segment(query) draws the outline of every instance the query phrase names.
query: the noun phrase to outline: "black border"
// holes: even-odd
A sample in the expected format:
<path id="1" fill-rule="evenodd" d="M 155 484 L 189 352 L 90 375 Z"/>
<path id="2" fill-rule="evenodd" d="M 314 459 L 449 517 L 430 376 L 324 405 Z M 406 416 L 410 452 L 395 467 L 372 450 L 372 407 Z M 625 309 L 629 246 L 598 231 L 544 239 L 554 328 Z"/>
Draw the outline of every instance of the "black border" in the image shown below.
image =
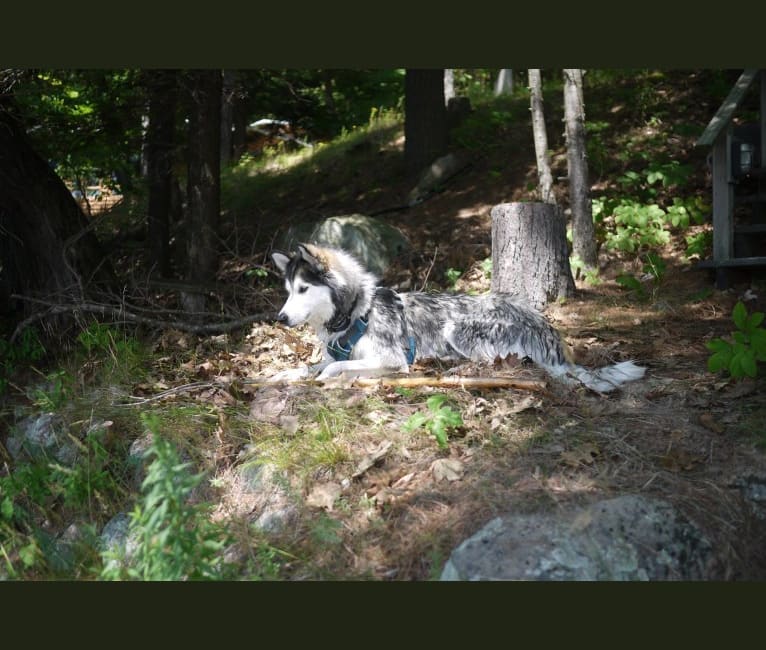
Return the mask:
<path id="1" fill-rule="evenodd" d="M 486 0 L 456 5 L 391 1 L 384 3 L 337 2 L 329 3 L 259 3 L 244 7 L 225 1 L 211 5 L 138 0 L 127 4 L 63 3 L 50 6 L 10 5 L 3 9 L 4 27 L 0 45 L 0 67 L 87 68 L 129 67 L 226 68 L 320 68 L 467 67 L 734 68 L 766 65 L 764 38 L 766 2 L 749 0 L 711 10 L 698 4 L 651 0 L 629 4 L 602 1 L 513 3 L 503 7 Z"/>

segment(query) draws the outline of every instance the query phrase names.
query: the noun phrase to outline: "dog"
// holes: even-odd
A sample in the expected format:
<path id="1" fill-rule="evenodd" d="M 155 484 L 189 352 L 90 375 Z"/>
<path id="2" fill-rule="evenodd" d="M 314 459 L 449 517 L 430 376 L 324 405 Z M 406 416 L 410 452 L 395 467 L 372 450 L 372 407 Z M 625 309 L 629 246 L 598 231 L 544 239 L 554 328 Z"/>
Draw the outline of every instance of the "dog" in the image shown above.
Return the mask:
<path id="1" fill-rule="evenodd" d="M 323 359 L 319 364 L 283 371 L 273 376 L 270 381 L 287 381 L 315 376 L 319 382 L 341 375 L 345 377 L 360 377 L 407 371 L 414 360 L 426 358 L 448 361 L 467 360 L 490 363 L 514 355 L 519 359 L 529 358 L 553 377 L 569 383 L 580 383 L 597 392 L 605 393 L 644 376 L 645 369 L 628 360 L 592 371 L 573 363 L 558 332 L 540 313 L 511 294 L 495 293 L 476 295 L 414 292 L 400 293 L 378 285 L 376 277 L 365 269 L 355 257 L 343 250 L 300 243 L 295 254 L 273 251 L 272 260 L 283 277 L 288 296 L 277 317 L 278 322 L 292 328 L 308 322 L 324 345 Z"/>

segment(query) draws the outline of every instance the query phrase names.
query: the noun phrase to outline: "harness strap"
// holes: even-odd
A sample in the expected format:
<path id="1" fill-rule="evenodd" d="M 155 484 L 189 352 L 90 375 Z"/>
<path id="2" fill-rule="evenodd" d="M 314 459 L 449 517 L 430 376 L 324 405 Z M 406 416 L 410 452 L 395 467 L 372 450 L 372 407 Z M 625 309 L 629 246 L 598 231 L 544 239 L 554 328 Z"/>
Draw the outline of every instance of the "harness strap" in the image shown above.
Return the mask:
<path id="1" fill-rule="evenodd" d="M 365 315 L 355 320 L 345 334 L 327 345 L 327 352 L 337 361 L 344 361 L 349 359 L 354 346 L 365 335 L 369 321 L 369 310 Z M 389 299 L 396 304 L 402 313 L 402 320 L 404 335 L 407 341 L 407 345 L 404 349 L 408 366 L 414 362 L 416 354 L 416 344 L 415 337 L 408 334 L 407 326 L 403 311 L 404 307 L 400 297 L 391 289 L 379 287 L 375 290 L 377 294 L 384 294 L 390 292 Z"/>

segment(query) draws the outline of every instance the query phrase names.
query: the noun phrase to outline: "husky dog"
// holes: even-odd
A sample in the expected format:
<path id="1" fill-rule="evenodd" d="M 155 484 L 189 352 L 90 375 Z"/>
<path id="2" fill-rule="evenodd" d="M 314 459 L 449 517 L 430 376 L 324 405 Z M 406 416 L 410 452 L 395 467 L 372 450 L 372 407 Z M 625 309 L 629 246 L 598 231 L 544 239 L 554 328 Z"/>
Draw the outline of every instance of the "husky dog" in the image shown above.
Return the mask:
<path id="1" fill-rule="evenodd" d="M 320 381 L 336 376 L 368 376 L 388 372 L 406 372 L 414 359 L 433 358 L 444 360 L 466 359 L 489 362 L 515 354 L 519 359 L 528 357 L 552 376 L 568 382 L 578 381 L 594 391 L 608 392 L 627 382 L 642 378 L 646 369 L 627 361 L 590 371 L 572 362 L 559 334 L 541 314 L 509 294 L 493 293 L 476 296 L 455 294 L 401 293 L 377 286 L 376 279 L 353 256 L 342 250 L 300 243 L 296 254 L 272 253 L 272 259 L 284 278 L 288 297 L 278 316 L 278 321 L 292 328 L 308 322 L 325 346 L 323 361 L 313 366 L 284 371 L 272 377 L 273 381 L 297 379 L 317 374 Z"/>

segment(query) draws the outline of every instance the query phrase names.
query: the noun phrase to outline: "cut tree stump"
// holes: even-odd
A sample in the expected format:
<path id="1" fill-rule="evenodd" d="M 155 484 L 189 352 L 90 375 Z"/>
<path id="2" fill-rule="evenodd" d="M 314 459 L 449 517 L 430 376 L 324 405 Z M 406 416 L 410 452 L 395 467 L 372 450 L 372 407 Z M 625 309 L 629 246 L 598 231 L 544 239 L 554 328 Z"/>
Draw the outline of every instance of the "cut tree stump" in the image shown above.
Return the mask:
<path id="1" fill-rule="evenodd" d="M 559 208 L 553 204 L 536 202 L 496 204 L 491 210 L 492 224 L 492 255 L 493 265 L 491 287 L 492 292 L 517 294 L 538 310 L 542 310 L 548 302 L 573 296 L 575 287 L 569 261 L 565 219 Z"/>

